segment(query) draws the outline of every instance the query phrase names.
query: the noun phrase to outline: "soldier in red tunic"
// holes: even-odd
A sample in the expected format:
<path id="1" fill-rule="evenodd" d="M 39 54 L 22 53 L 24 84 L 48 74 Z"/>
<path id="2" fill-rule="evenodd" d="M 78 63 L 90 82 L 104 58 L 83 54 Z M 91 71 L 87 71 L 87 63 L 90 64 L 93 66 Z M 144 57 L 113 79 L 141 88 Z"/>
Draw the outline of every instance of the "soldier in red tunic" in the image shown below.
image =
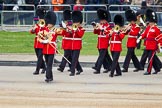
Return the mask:
<path id="1" fill-rule="evenodd" d="M 99 53 L 98 59 L 97 60 L 95 64 L 95 67 L 91 67 L 96 70 L 94 73 L 95 74 L 100 74 L 101 67 L 102 65 L 107 69 L 103 72 L 106 73 L 109 71 L 110 71 L 112 62 L 111 58 L 108 52 L 109 41 L 110 35 L 109 37 L 109 33 L 111 29 L 111 28 L 108 22 L 111 20 L 110 15 L 110 14 L 107 10 L 103 9 L 98 9 L 97 12 L 98 17 L 100 21 L 100 23 L 95 25 L 94 24 L 94 29 L 93 33 L 98 35 L 98 42 L 97 46 Z"/>
<path id="2" fill-rule="evenodd" d="M 45 59 L 47 67 L 46 72 L 46 77 L 45 81 L 48 82 L 53 81 L 52 66 L 54 57 L 54 53 L 55 55 L 57 51 L 56 45 L 57 33 L 55 30 L 54 26 L 56 22 L 56 14 L 52 11 L 48 11 L 48 12 L 45 17 L 45 19 L 48 29 L 45 34 L 44 36 L 40 36 L 39 41 L 44 44 L 43 48 L 43 52 Z"/>
<path id="3" fill-rule="evenodd" d="M 72 11 L 68 10 L 64 10 L 63 14 L 64 22 L 62 22 L 63 29 L 61 35 L 63 36 L 62 41 L 62 49 L 64 49 L 64 57 L 62 59 L 61 64 L 60 64 L 58 69 L 57 70 L 61 71 L 59 72 L 63 72 L 63 71 L 66 65 L 67 61 L 65 58 L 67 58 L 71 63 L 72 55 L 71 57 L 72 53 L 72 42 L 73 38 L 72 29 Z M 77 71 L 78 71 L 77 74 L 81 73 L 82 71 L 83 73 L 83 70 L 79 62 L 78 63 L 76 67 Z M 69 62 L 69 67 L 71 67 L 71 65 Z"/>
<path id="4" fill-rule="evenodd" d="M 142 34 L 137 40 L 137 44 L 140 40 L 141 39 L 142 39 L 146 38 L 145 43 L 146 48 L 145 49 L 145 54 L 147 58 L 148 56 L 149 61 L 147 69 L 147 72 L 144 73 L 144 75 L 150 75 L 151 73 L 152 67 L 153 65 L 155 72 L 153 73 L 158 73 L 160 71 L 160 67 L 158 66 L 156 62 L 157 62 L 154 57 L 156 55 L 156 51 L 158 47 L 157 42 L 155 39 L 160 33 L 160 29 L 156 26 L 157 20 L 157 16 L 155 12 L 151 9 L 147 9 L 146 12 L 146 20 L 150 22 L 149 23 L 145 30 Z"/>
<path id="5" fill-rule="evenodd" d="M 33 34 L 36 34 L 36 36 L 34 40 L 34 47 L 37 58 L 37 63 L 35 72 L 32 74 L 37 75 L 38 75 L 40 70 L 40 68 L 42 68 L 42 72 L 40 73 L 45 73 L 46 68 L 45 63 L 43 59 L 43 55 L 42 51 L 43 47 L 43 44 L 38 41 L 38 32 L 46 30 L 48 28 L 46 26 L 42 26 L 38 24 L 34 24 L 36 25 L 29 31 Z M 38 16 L 39 20 L 39 21 L 43 21 L 44 19 L 45 14 L 45 10 L 42 8 L 38 8 L 36 11 L 36 15 Z"/>
<path id="6" fill-rule="evenodd" d="M 71 46 L 72 54 L 71 66 L 70 71 L 71 71 L 70 76 L 74 76 L 75 75 L 75 69 L 78 64 L 79 54 L 80 56 L 80 51 L 82 47 L 82 38 L 84 35 L 85 29 L 82 27 L 81 26 L 82 20 L 83 22 L 83 17 L 81 11 L 73 11 L 72 14 L 72 18 L 73 24 L 72 29 L 71 33 L 72 31 L 72 39 L 71 37 L 72 43 L 72 48 Z M 83 71 L 78 71 L 76 74 L 78 75 Z"/>
<path id="7" fill-rule="evenodd" d="M 130 24 L 127 25 L 124 32 L 126 36 L 127 35 L 128 35 L 127 44 L 127 52 L 126 57 L 124 61 L 123 68 L 122 72 L 128 72 L 128 68 L 130 63 L 131 58 L 136 69 L 133 71 L 136 72 L 142 69 L 142 68 L 138 59 L 135 54 L 135 49 L 137 45 L 136 41 L 138 36 L 138 34 L 140 31 L 140 27 L 136 24 L 136 20 L 137 20 L 135 12 L 132 10 L 127 10 L 125 13 L 125 15 L 128 22 L 129 20 Z"/>
<path id="8" fill-rule="evenodd" d="M 122 39 L 124 38 L 125 34 L 122 33 L 121 28 L 124 24 L 124 19 L 121 15 L 117 14 L 114 18 L 115 27 L 114 28 L 110 34 L 111 34 L 110 49 L 113 61 L 112 62 L 111 72 L 109 76 L 112 77 L 114 76 L 114 72 L 116 69 L 116 73 L 115 76 L 120 76 L 122 75 L 120 67 L 118 61 L 120 54 L 120 53 L 122 50 Z"/>

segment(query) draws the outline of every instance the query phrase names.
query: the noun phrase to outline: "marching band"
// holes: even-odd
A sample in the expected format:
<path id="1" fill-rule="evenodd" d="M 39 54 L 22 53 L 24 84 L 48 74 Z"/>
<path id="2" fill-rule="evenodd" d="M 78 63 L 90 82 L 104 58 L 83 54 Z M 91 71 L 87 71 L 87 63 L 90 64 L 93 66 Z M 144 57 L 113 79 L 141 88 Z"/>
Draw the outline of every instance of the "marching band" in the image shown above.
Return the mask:
<path id="1" fill-rule="evenodd" d="M 120 14 L 116 14 L 113 20 L 114 24 L 113 28 L 110 24 L 111 20 L 111 16 L 109 11 L 101 8 L 97 10 L 97 15 L 100 23 L 92 22 L 93 29 L 94 27 L 93 33 L 98 35 L 97 49 L 99 53 L 98 58 L 93 68 L 95 70 L 94 74 L 100 74 L 102 64 L 105 70 L 104 73 L 110 72 L 109 76 L 112 77 L 117 76 L 121 76 L 123 72 L 128 72 L 130 61 L 132 59 L 135 68 L 134 73 L 144 69 L 145 64 L 148 57 L 148 65 L 147 70 L 143 75 L 150 75 L 153 67 L 155 71 L 153 74 L 157 74 L 160 70 L 162 68 L 162 64 L 160 60 L 156 54 L 158 52 L 162 52 L 162 35 L 159 28 L 156 26 L 157 20 L 157 16 L 155 11 L 148 8 L 145 14 L 146 19 L 145 23 L 140 16 L 139 18 L 140 13 L 136 13 L 130 9 L 125 11 L 125 15 L 126 19 L 129 23 L 128 25 L 124 26 L 124 17 Z M 82 26 L 83 16 L 81 11 L 76 11 L 64 10 L 63 15 L 63 20 L 60 25 L 60 28 L 55 28 L 56 20 L 56 16 L 55 12 L 51 11 L 46 12 L 43 8 L 37 8 L 36 14 L 39 18 L 38 23 L 29 31 L 33 34 L 36 34 L 34 45 L 35 50 L 37 58 L 37 62 L 36 71 L 32 74 L 37 75 L 42 67 L 42 73 L 46 73 L 46 77 L 45 81 L 49 82 L 53 81 L 52 67 L 54 56 L 54 54 L 59 53 L 56 42 L 57 36 L 62 36 L 62 48 L 64 51 L 64 55 L 62 55 L 62 59 L 61 63 L 57 69 L 58 71 L 63 72 L 67 62 L 69 65 L 69 69 L 70 73 L 69 76 L 80 75 L 83 71 L 79 61 L 80 51 L 82 48 L 82 39 L 86 30 Z M 127 49 L 127 53 L 124 62 L 122 71 L 118 62 L 119 57 L 122 50 L 122 40 L 126 37 L 128 38 L 126 43 Z M 145 47 L 143 54 L 140 60 L 136 57 L 135 50 L 137 45 L 141 39 L 144 39 L 144 43 Z M 141 31 L 140 26 L 141 22 L 144 27 Z M 111 54 L 111 58 L 108 49 L 109 47 Z M 44 54 L 45 62 L 43 56 Z M 113 73 L 116 71 L 116 74 Z M 142 31 L 142 33 L 139 32 Z"/>

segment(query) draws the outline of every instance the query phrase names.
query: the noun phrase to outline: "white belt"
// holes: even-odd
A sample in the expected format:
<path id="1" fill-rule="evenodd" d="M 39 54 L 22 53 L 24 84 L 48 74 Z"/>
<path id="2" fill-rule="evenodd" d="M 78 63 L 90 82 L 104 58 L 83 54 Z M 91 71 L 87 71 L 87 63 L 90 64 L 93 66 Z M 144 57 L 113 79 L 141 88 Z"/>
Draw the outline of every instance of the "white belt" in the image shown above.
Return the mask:
<path id="1" fill-rule="evenodd" d="M 111 41 L 111 43 L 121 43 L 121 41 Z"/>
<path id="2" fill-rule="evenodd" d="M 54 43 L 52 44 L 57 45 L 56 42 L 49 42 L 50 44 Z"/>
<path id="3" fill-rule="evenodd" d="M 128 35 L 129 38 L 137 38 L 137 36 Z"/>
<path id="4" fill-rule="evenodd" d="M 63 37 L 63 39 L 70 40 L 83 40 L 80 38 L 73 38 Z"/>
<path id="5" fill-rule="evenodd" d="M 102 37 L 106 38 L 106 35 L 98 35 L 98 37 Z"/>

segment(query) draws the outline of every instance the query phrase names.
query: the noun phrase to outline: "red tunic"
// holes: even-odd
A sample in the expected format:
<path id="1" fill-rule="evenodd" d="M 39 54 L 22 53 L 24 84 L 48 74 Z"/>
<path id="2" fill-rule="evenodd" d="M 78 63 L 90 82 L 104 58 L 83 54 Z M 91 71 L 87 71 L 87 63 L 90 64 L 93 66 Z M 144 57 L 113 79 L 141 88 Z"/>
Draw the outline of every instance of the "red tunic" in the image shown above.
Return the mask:
<path id="1" fill-rule="evenodd" d="M 159 43 L 162 48 L 162 33 L 156 37 L 156 40 L 158 43 L 158 45 Z"/>
<path id="2" fill-rule="evenodd" d="M 72 43 L 72 50 L 80 50 L 82 47 L 82 38 L 84 34 L 85 30 L 81 27 L 78 27 L 78 29 L 76 31 L 72 30 L 72 39 L 71 37 Z"/>
<path id="3" fill-rule="evenodd" d="M 44 44 L 43 49 L 43 54 L 55 54 L 57 49 L 56 50 L 57 46 L 56 48 L 56 42 L 57 36 L 54 32 L 52 35 L 52 39 L 50 43 Z"/>
<path id="4" fill-rule="evenodd" d="M 147 26 L 146 30 L 144 32 L 141 36 L 142 36 L 142 39 L 146 38 L 145 42 L 146 50 L 156 50 L 158 48 L 157 45 L 157 41 L 154 39 L 160 34 L 160 30 L 157 26 L 153 25 L 155 26 L 150 27 L 152 26 Z"/>
<path id="5" fill-rule="evenodd" d="M 67 30 L 68 31 L 64 30 L 63 29 L 62 36 L 63 36 L 62 41 L 62 49 L 67 50 L 71 50 L 72 48 L 72 33 L 71 33 Z"/>
<path id="6" fill-rule="evenodd" d="M 38 24 L 36 24 L 37 28 L 33 31 L 34 30 L 30 30 L 30 33 L 35 34 L 36 34 L 36 36 L 34 40 L 34 48 L 43 48 L 43 44 L 38 41 L 38 33 L 45 30 L 48 30 L 47 27 L 45 27 L 41 28 Z"/>
<path id="7" fill-rule="evenodd" d="M 110 51 L 122 51 L 122 39 L 124 38 L 125 34 L 121 33 L 119 33 L 113 32 L 111 37 L 110 46 Z"/>
<path id="8" fill-rule="evenodd" d="M 101 28 L 97 29 L 94 29 L 94 34 L 98 34 L 98 39 L 97 48 L 100 49 L 107 49 L 109 45 L 109 38 L 110 40 L 109 32 L 111 29 L 108 23 L 106 23 L 102 25 Z"/>
<path id="9" fill-rule="evenodd" d="M 134 48 L 135 48 L 137 44 L 136 39 L 137 41 L 137 37 L 140 31 L 140 27 L 136 24 L 131 24 L 131 29 L 129 33 L 128 34 L 127 45 L 128 49 L 129 47 Z"/>

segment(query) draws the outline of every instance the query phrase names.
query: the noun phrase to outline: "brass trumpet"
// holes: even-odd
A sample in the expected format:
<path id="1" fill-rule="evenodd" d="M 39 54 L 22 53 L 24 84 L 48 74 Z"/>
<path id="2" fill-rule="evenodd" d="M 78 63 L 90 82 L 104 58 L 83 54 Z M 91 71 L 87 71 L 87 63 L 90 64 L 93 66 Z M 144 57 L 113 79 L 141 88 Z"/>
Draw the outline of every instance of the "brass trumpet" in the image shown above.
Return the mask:
<path id="1" fill-rule="evenodd" d="M 78 25 L 77 24 L 73 24 L 72 27 L 72 28 L 74 31 L 78 29 Z"/>
<path id="2" fill-rule="evenodd" d="M 38 25 L 41 27 L 45 27 L 45 20 L 43 19 L 39 19 Z"/>
<path id="3" fill-rule="evenodd" d="M 114 30 L 113 28 L 114 32 L 119 32 L 120 28 L 120 26 L 119 25 L 115 25 Z"/>

